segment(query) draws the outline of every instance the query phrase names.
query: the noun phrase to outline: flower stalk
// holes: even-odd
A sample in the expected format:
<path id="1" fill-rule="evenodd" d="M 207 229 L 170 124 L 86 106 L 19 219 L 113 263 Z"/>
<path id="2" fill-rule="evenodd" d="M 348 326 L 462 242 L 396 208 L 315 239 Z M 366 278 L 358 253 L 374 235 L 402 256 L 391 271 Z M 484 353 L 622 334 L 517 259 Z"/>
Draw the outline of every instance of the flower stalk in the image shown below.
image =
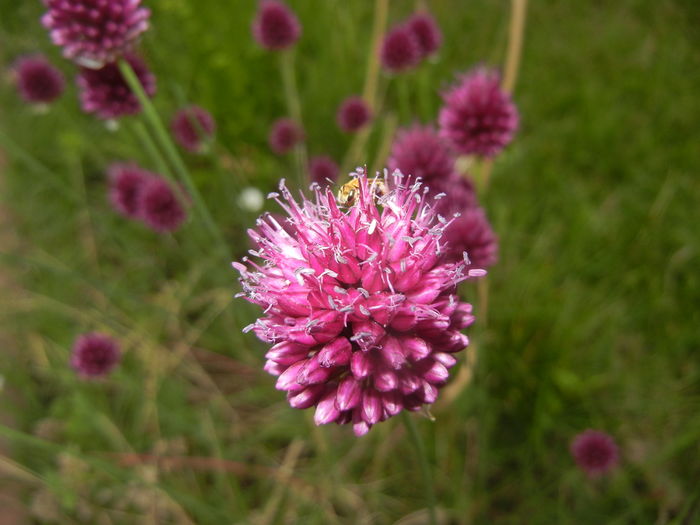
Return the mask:
<path id="1" fill-rule="evenodd" d="M 424 443 L 421 436 L 411 415 L 405 412 L 402 414 L 404 424 L 408 432 L 419 459 L 420 468 L 424 483 L 428 506 L 429 521 L 430 525 L 437 525 L 436 510 L 436 501 L 433 478 L 430 465 L 427 457 Z"/>

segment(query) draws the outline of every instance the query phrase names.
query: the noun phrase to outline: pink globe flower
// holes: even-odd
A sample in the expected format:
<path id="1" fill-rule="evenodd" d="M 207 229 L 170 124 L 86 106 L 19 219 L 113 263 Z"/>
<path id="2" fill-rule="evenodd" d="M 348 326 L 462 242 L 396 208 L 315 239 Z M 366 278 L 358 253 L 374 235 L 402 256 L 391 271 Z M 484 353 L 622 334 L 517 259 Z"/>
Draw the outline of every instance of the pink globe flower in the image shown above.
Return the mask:
<path id="1" fill-rule="evenodd" d="M 407 22 L 407 26 L 414 34 L 419 44 L 421 58 L 426 58 L 436 53 L 442 44 L 442 34 L 438 25 L 434 18 L 428 12 L 419 12 L 410 17 Z"/>
<path id="2" fill-rule="evenodd" d="M 260 6 L 252 27 L 254 39 L 264 48 L 270 50 L 279 50 L 287 48 L 294 44 L 299 38 L 301 34 L 301 26 L 297 18 L 291 9 L 283 3 L 276 0 L 264 0 Z"/>
<path id="3" fill-rule="evenodd" d="M 304 132 L 300 125 L 293 120 L 288 118 L 281 118 L 274 122 L 269 135 L 268 140 L 271 148 L 275 153 L 280 155 L 288 153 L 296 145 L 304 140 Z"/>
<path id="4" fill-rule="evenodd" d="M 129 87 L 122 75 L 116 63 L 110 63 L 99 69 L 82 68 L 77 79 L 82 107 L 86 113 L 93 113 L 103 119 L 115 119 L 123 116 L 136 114 L 141 111 L 140 103 Z M 134 55 L 126 55 L 126 59 L 133 69 L 147 94 L 152 97 L 156 91 L 155 77 L 147 68 L 144 62 Z"/>
<path id="5" fill-rule="evenodd" d="M 450 177 L 454 169 L 455 159 L 449 144 L 436 132 L 432 126 L 426 126 L 414 125 L 413 127 L 403 129 L 398 132 L 391 149 L 388 165 L 390 170 L 398 170 L 408 175 L 422 178 L 431 188 L 434 180 Z"/>
<path id="6" fill-rule="evenodd" d="M 14 66 L 14 70 L 17 80 L 17 87 L 21 97 L 27 102 L 37 104 L 47 104 L 52 102 L 61 96 L 65 88 L 65 80 L 63 74 L 44 57 L 40 55 L 21 57 Z"/>
<path id="7" fill-rule="evenodd" d="M 148 27 L 149 10 L 140 6 L 142 0 L 44 0 L 47 10 L 42 19 L 42 24 L 49 30 L 52 41 L 63 48 L 63 53 L 66 58 L 76 61 L 81 66 L 92 68 L 99 68 L 108 63 L 114 61 L 126 52 L 132 49 L 136 40 Z"/>
<path id="8" fill-rule="evenodd" d="M 570 450 L 573 457 L 579 467 L 591 477 L 597 477 L 605 474 L 617 466 L 619 459 L 618 448 L 611 436 L 603 432 L 589 429 L 575 436 L 571 444 Z"/>
<path id="9" fill-rule="evenodd" d="M 215 131 L 216 127 L 215 121 L 209 112 L 199 106 L 193 105 L 182 109 L 177 112 L 171 122 L 171 129 L 174 136 L 179 145 L 191 152 L 201 151 L 207 141 L 211 139 Z"/>
<path id="10" fill-rule="evenodd" d="M 390 30 L 385 37 L 380 52 L 381 63 L 386 70 L 392 73 L 397 73 L 406 71 L 416 66 L 420 61 L 422 57 L 421 45 L 418 39 L 412 30 L 407 25 L 399 25 Z"/>
<path id="11" fill-rule="evenodd" d="M 140 219 L 140 214 L 141 194 L 144 186 L 147 181 L 157 176 L 132 164 L 128 164 L 116 163 L 111 165 L 107 171 L 109 182 L 109 199 L 116 211 L 125 216 L 134 219 Z"/>
<path id="12" fill-rule="evenodd" d="M 339 128 L 345 132 L 353 132 L 357 131 L 367 124 L 371 120 L 372 116 L 371 110 L 362 98 L 358 96 L 351 96 L 344 100 L 341 104 L 337 112 L 336 118 Z"/>
<path id="13" fill-rule="evenodd" d="M 466 270 L 464 262 L 452 263 L 441 261 L 441 237 L 448 223 L 438 220 L 421 185 L 395 171 L 383 192 L 361 172 L 357 176 L 357 192 L 348 209 L 340 209 L 330 189 L 315 188 L 315 198 L 297 203 L 282 182 L 277 200 L 290 218 L 284 226 L 269 214 L 262 217 L 249 235 L 258 246 L 254 254 L 263 262 L 232 263 L 240 273 L 244 297 L 264 310 L 262 317 L 243 331 L 253 330 L 260 339 L 273 345 L 267 354 L 266 371 L 277 377 L 276 389 L 285 391 L 291 407 L 302 409 L 315 407 L 315 424 L 352 424 L 356 435 L 366 434 L 373 425 L 406 410 L 414 411 L 437 400 L 439 388 L 448 380 L 448 369 L 457 362 L 453 354 L 467 346 L 468 338 L 460 331 L 474 322 L 471 305 L 460 301 L 455 289 L 460 281 L 485 274 L 481 269 Z"/>
<path id="14" fill-rule="evenodd" d="M 444 106 L 439 113 L 439 123 L 442 136 L 449 140 L 456 150 L 464 154 L 475 154 L 491 158 L 496 155 L 511 142 L 518 127 L 519 119 L 517 110 L 509 95 L 501 89 L 499 73 L 486 69 L 480 68 L 460 79 L 460 83 L 443 94 Z"/>
<path id="15" fill-rule="evenodd" d="M 113 339 L 106 335 L 92 332 L 84 334 L 78 337 L 74 343 L 70 362 L 75 371 L 81 376 L 85 378 L 97 378 L 106 376 L 118 363 L 120 359 L 120 352 L 118 343 Z"/>
<path id="16" fill-rule="evenodd" d="M 178 229 L 187 218 L 187 213 L 183 203 L 181 203 L 170 183 L 161 177 L 149 177 L 145 182 L 139 194 L 139 217 L 151 229 L 159 233 L 169 233 Z"/>
<path id="17" fill-rule="evenodd" d="M 311 159 L 309 167 L 311 181 L 319 184 L 323 186 L 327 185 L 329 180 L 334 183 L 337 179 L 339 170 L 338 164 L 331 158 L 327 156 L 318 156 Z"/>

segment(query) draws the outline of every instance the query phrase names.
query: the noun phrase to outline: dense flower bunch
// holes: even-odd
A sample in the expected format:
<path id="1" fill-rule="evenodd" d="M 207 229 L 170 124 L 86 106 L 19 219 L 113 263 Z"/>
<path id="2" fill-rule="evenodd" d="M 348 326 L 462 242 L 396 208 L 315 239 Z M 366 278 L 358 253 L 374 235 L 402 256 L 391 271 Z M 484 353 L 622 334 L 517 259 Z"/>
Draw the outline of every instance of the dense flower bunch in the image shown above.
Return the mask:
<path id="1" fill-rule="evenodd" d="M 279 50 L 287 48 L 294 44 L 299 38 L 301 34 L 301 26 L 296 16 L 290 8 L 283 3 L 276 0 L 264 0 L 261 4 L 259 10 L 253 23 L 253 35 L 258 44 L 264 48 L 270 50 Z"/>
<path id="2" fill-rule="evenodd" d="M 114 208 L 121 214 L 129 218 L 140 221 L 153 230 L 160 233 L 167 233 L 177 230 L 188 216 L 185 207 L 169 182 L 157 174 L 144 170 L 133 164 L 124 164 L 118 163 L 110 166 L 108 170 L 109 186 L 109 198 Z"/>
<path id="3" fill-rule="evenodd" d="M 108 63 L 112 62 L 131 49 L 140 35 L 148 29 L 149 10 L 141 6 L 141 0 L 44 0 L 47 10 L 42 19 L 42 23 L 49 30 L 52 41 L 63 48 L 63 53 L 66 58 L 76 61 L 81 66 L 92 68 L 99 68 Z"/>
<path id="4" fill-rule="evenodd" d="M 83 110 L 87 113 L 93 113 L 103 119 L 114 119 L 139 113 L 141 106 L 136 96 L 132 92 L 116 63 L 110 63 L 99 69 L 81 68 L 77 81 L 80 92 L 80 97 Z M 156 80 L 143 61 L 133 54 L 125 55 L 125 60 L 129 63 L 143 87 L 146 94 L 152 97 L 156 91 Z"/>
<path id="5" fill-rule="evenodd" d="M 408 19 L 406 25 L 411 30 L 418 42 L 420 51 L 421 58 L 427 58 L 433 55 L 438 51 L 442 44 L 442 34 L 438 25 L 434 18 L 428 12 L 422 11 L 415 14 Z"/>
<path id="6" fill-rule="evenodd" d="M 118 343 L 113 339 L 106 335 L 94 332 L 80 335 L 74 343 L 71 358 L 71 364 L 78 374 L 86 378 L 97 378 L 106 376 L 118 363 L 120 358 L 120 352 Z"/>
<path id="7" fill-rule="evenodd" d="M 174 116 L 171 122 L 171 128 L 173 135 L 180 146 L 188 151 L 193 152 L 201 151 L 207 142 L 214 134 L 216 128 L 216 124 L 211 114 L 203 108 L 195 105 L 191 105 L 178 111 Z"/>
<path id="8" fill-rule="evenodd" d="M 65 80 L 63 74 L 44 57 L 39 55 L 24 57 L 18 60 L 14 67 L 14 72 L 16 76 L 18 90 L 22 98 L 29 103 L 40 104 L 47 104 L 52 102 L 61 96 L 65 88 Z"/>
<path id="9" fill-rule="evenodd" d="M 461 78 L 460 83 L 443 94 L 445 105 L 439 115 L 440 130 L 443 137 L 450 141 L 454 148 L 462 154 L 474 154 L 486 157 L 492 157 L 498 154 L 511 142 L 518 127 L 519 119 L 517 110 L 509 95 L 500 88 L 500 75 L 494 71 L 483 68 L 479 68 Z"/>
<path id="10" fill-rule="evenodd" d="M 461 331 L 472 323 L 471 305 L 461 302 L 456 292 L 458 282 L 485 274 L 482 269 L 467 269 L 464 262 L 443 262 L 442 236 L 450 220 L 438 218 L 422 185 L 396 171 L 387 181 L 385 194 L 360 171 L 357 175 L 357 191 L 348 210 L 341 210 L 330 190 L 315 187 L 315 199 L 296 202 L 282 182 L 280 195 L 273 195 L 289 216 L 284 226 L 270 215 L 259 218 L 257 229 L 248 232 L 259 248 L 251 253 L 265 262 L 261 265 L 233 263 L 241 275 L 242 295 L 264 309 L 264 315 L 249 327 L 260 339 L 274 345 L 266 355 L 265 370 L 278 377 L 276 388 L 286 391 L 290 406 L 301 409 L 316 406 L 315 423 L 351 423 L 357 436 L 364 434 L 375 424 L 406 410 L 417 410 L 436 401 L 439 388 L 448 380 L 448 369 L 456 363 L 454 355 L 469 343 Z"/>
<path id="11" fill-rule="evenodd" d="M 423 60 L 435 54 L 442 44 L 442 35 L 440 29 L 435 20 L 428 12 L 422 11 L 414 14 L 407 20 L 396 25 L 387 32 L 380 50 L 380 59 L 383 66 L 389 73 L 398 73 L 407 71 L 415 67 Z"/>
<path id="12" fill-rule="evenodd" d="M 273 123 L 268 139 L 269 145 L 273 152 L 280 155 L 285 154 L 292 150 L 296 145 L 304 140 L 304 131 L 298 123 L 292 119 L 288 118 L 280 118 Z"/>
<path id="13" fill-rule="evenodd" d="M 454 170 L 455 160 L 453 153 L 447 142 L 441 138 L 432 126 L 415 125 L 409 128 L 403 129 L 398 132 L 392 146 L 388 164 L 390 170 L 398 170 L 406 174 L 421 178 L 432 187 L 434 181 L 446 178 L 453 174 Z"/>
<path id="14" fill-rule="evenodd" d="M 313 158 L 312 158 L 309 164 L 309 170 L 311 181 L 323 186 L 327 185 L 329 181 L 333 182 L 338 178 L 339 166 L 331 157 L 325 156 L 318 156 Z"/>
<path id="15" fill-rule="evenodd" d="M 351 96 L 344 100 L 339 107 L 337 113 L 336 118 L 339 128 L 345 132 L 353 132 L 357 131 L 366 125 L 371 120 L 372 116 L 371 110 L 365 101 L 360 96 Z"/>
<path id="16" fill-rule="evenodd" d="M 579 467 L 591 477 L 598 477 L 607 473 L 618 465 L 619 457 L 618 449 L 612 437 L 604 432 L 588 429 L 575 437 L 571 444 L 571 453 Z"/>

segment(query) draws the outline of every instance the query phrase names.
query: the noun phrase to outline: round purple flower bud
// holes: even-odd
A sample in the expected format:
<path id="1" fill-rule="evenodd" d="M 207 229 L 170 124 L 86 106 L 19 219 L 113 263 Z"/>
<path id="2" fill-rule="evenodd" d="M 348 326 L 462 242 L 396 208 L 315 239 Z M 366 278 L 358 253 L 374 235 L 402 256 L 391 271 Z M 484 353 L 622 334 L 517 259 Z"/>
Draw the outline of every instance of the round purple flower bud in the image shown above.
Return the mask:
<path id="1" fill-rule="evenodd" d="M 115 119 L 127 115 L 139 114 L 141 108 L 140 104 L 123 77 L 116 63 L 110 63 L 99 69 L 81 68 L 77 81 L 80 92 L 80 97 L 83 110 L 88 113 L 93 113 L 103 119 Z M 144 62 L 134 55 L 127 55 L 126 59 L 133 69 L 142 85 L 146 94 L 152 97 L 156 91 L 155 77 L 147 68 Z"/>
<path id="2" fill-rule="evenodd" d="M 357 131 L 367 124 L 372 119 L 372 112 L 364 100 L 358 96 L 351 96 L 344 100 L 339 107 L 336 117 L 338 125 L 343 132 L 353 132 Z"/>
<path id="3" fill-rule="evenodd" d="M 78 374 L 86 378 L 97 378 L 106 376 L 117 364 L 120 359 L 120 352 L 118 343 L 113 339 L 106 335 L 94 332 L 81 335 L 78 337 L 73 346 L 71 358 L 71 364 Z"/>
<path id="4" fill-rule="evenodd" d="M 448 143 L 430 126 L 413 125 L 413 127 L 404 129 L 398 132 L 393 144 L 388 162 L 388 168 L 392 171 L 397 169 L 406 174 L 421 178 L 432 188 L 434 179 L 441 179 L 450 177 L 453 173 L 455 161 L 452 151 Z"/>
<path id="5" fill-rule="evenodd" d="M 381 63 L 386 70 L 393 73 L 403 72 L 417 65 L 420 61 L 422 57 L 421 46 L 418 39 L 412 30 L 407 25 L 399 25 L 390 30 L 385 37 L 380 52 Z"/>
<path id="6" fill-rule="evenodd" d="M 487 157 L 493 157 L 512 141 L 519 122 L 519 114 L 510 96 L 500 88 L 500 76 L 496 71 L 480 68 L 463 77 L 459 84 L 443 94 L 444 106 L 439 113 L 439 122 L 441 135 L 450 141 L 457 151 L 463 154 L 475 154 Z"/>
<path id="7" fill-rule="evenodd" d="M 65 80 L 63 74 L 44 57 L 39 55 L 20 58 L 15 65 L 14 70 L 17 80 L 17 87 L 22 98 L 29 103 L 44 104 L 50 103 L 57 99 L 63 92 L 65 88 Z"/>
<path id="8" fill-rule="evenodd" d="M 410 17 L 407 22 L 407 26 L 413 33 L 419 43 L 421 58 L 426 58 L 436 53 L 442 44 L 442 34 L 438 25 L 434 18 L 428 12 L 419 12 Z"/>
<path id="9" fill-rule="evenodd" d="M 117 163 L 110 166 L 107 171 L 109 182 L 109 199 L 116 211 L 125 216 L 134 219 L 140 219 L 140 205 L 141 193 L 146 182 L 157 175 L 140 168 L 133 164 L 127 164 Z"/>
<path id="10" fill-rule="evenodd" d="M 186 210 L 168 181 L 160 177 L 149 177 L 145 182 L 140 192 L 139 199 L 139 216 L 147 226 L 159 233 L 168 233 L 177 230 L 185 220 L 187 216 Z"/>
<path id="11" fill-rule="evenodd" d="M 283 3 L 276 0 L 265 0 L 261 3 L 252 27 L 254 39 L 263 47 L 269 50 L 279 50 L 284 49 L 294 44 L 299 38 L 301 34 L 301 26 L 296 16 L 290 8 Z"/>
<path id="12" fill-rule="evenodd" d="M 107 63 L 112 62 L 131 49 L 138 38 L 148 27 L 149 10 L 140 6 L 142 0 L 44 0 L 47 10 L 42 19 L 42 24 L 49 30 L 52 41 L 63 48 L 64 56 L 85 67 L 98 68 Z"/>
<path id="13" fill-rule="evenodd" d="M 277 199 L 289 216 L 285 224 L 267 213 L 258 220 L 256 229 L 248 231 L 261 262 L 233 265 L 240 273 L 244 298 L 262 308 L 262 317 L 243 331 L 253 330 L 260 339 L 273 345 L 267 353 L 264 369 L 277 377 L 276 389 L 286 392 L 290 406 L 301 409 L 315 407 L 315 424 L 352 424 L 356 435 L 363 435 L 375 424 L 406 410 L 417 411 L 424 405 L 434 403 L 457 359 L 453 355 L 467 346 L 469 340 L 461 331 L 473 322 L 471 305 L 460 301 L 456 287 L 462 280 L 486 274 L 484 270 L 466 267 L 464 261 L 446 262 L 440 257 L 444 224 L 438 219 L 420 183 L 396 172 L 382 184 L 357 171 L 352 198 L 336 198 L 328 188 L 314 187 L 314 198 L 296 202 L 282 181 Z M 339 201 L 349 208 L 342 211 Z"/>
<path id="14" fill-rule="evenodd" d="M 207 140 L 210 140 L 214 133 L 216 128 L 215 121 L 209 112 L 199 106 L 194 105 L 178 110 L 171 122 L 171 126 L 172 132 L 178 144 L 188 151 L 193 152 L 201 151 Z"/>
<path id="15" fill-rule="evenodd" d="M 619 459 L 618 449 L 612 437 L 604 432 L 588 429 L 575 437 L 571 444 L 570 449 L 572 455 L 579 467 L 591 477 L 597 477 L 605 474 L 617 466 Z"/>
<path id="16" fill-rule="evenodd" d="M 268 139 L 271 149 L 277 154 L 281 155 L 287 153 L 299 143 L 304 140 L 304 131 L 294 120 L 287 118 L 281 118 L 274 122 L 269 135 Z"/>
<path id="17" fill-rule="evenodd" d="M 318 156 L 311 159 L 309 166 L 309 169 L 311 181 L 319 184 L 323 186 L 327 185 L 329 181 L 334 182 L 337 180 L 339 169 L 338 164 L 331 158 L 327 156 Z"/>

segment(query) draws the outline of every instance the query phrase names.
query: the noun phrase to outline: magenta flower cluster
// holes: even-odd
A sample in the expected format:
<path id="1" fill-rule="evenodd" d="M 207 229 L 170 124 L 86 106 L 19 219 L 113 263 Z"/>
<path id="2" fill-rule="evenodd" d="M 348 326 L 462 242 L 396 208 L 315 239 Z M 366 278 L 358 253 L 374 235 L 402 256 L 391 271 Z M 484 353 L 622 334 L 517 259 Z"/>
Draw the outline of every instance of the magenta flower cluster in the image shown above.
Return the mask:
<path id="1" fill-rule="evenodd" d="M 187 218 L 187 212 L 185 206 L 169 182 L 159 175 L 142 169 L 134 164 L 114 164 L 108 168 L 109 190 L 109 197 L 114 209 L 124 216 L 141 222 L 151 229 L 159 233 L 166 233 L 176 231 Z"/>
<path id="2" fill-rule="evenodd" d="M 311 181 L 323 186 L 336 181 L 339 173 L 339 166 L 330 156 L 318 156 L 313 158 L 312 158 L 309 164 L 309 171 Z"/>
<path id="3" fill-rule="evenodd" d="M 304 140 L 305 136 L 303 128 L 295 121 L 289 118 L 280 118 L 273 123 L 268 139 L 269 145 L 273 152 L 280 155 L 285 154 L 292 150 L 295 146 Z"/>
<path id="4" fill-rule="evenodd" d="M 43 25 L 49 30 L 52 41 L 63 48 L 63 55 L 84 67 L 99 68 L 115 60 L 132 49 L 139 36 L 148 29 L 149 10 L 141 6 L 141 0 L 44 0 L 47 10 L 42 19 Z"/>
<path id="5" fill-rule="evenodd" d="M 357 199 L 348 211 L 341 211 L 331 191 L 316 187 L 314 200 L 295 201 L 283 183 L 275 197 L 289 217 L 284 227 L 270 215 L 259 218 L 257 229 L 248 231 L 258 248 L 250 253 L 263 261 L 261 265 L 247 259 L 233 266 L 241 273 L 242 295 L 265 311 L 262 317 L 245 330 L 253 330 L 261 340 L 274 345 L 266 355 L 265 370 L 278 377 L 276 388 L 286 392 L 290 406 L 301 409 L 315 407 L 315 423 L 352 424 L 355 434 L 364 435 L 373 425 L 406 410 L 414 411 L 436 401 L 439 389 L 448 380 L 448 371 L 456 362 L 454 355 L 469 343 L 462 331 L 474 321 L 470 305 L 461 301 L 455 291 L 459 282 L 486 274 L 482 269 L 467 269 L 464 262 L 444 262 L 441 239 L 450 220 L 438 218 L 422 184 L 395 172 L 387 183 L 389 192 L 380 197 L 375 183 L 359 171 Z"/>
<path id="6" fill-rule="evenodd" d="M 609 435 L 600 431 L 589 429 L 575 436 L 571 444 L 570 450 L 573 457 L 579 467 L 589 476 L 594 478 L 606 474 L 616 467 L 619 461 L 619 455 L 618 448 L 613 438 Z"/>
<path id="7" fill-rule="evenodd" d="M 263 0 L 260 6 L 252 25 L 253 36 L 260 46 L 268 50 L 281 50 L 292 46 L 299 38 L 301 34 L 301 26 L 296 16 L 290 8 L 282 2 L 275 0 Z"/>
<path id="8" fill-rule="evenodd" d="M 511 142 L 518 127 L 519 117 L 517 110 L 509 95 L 500 88 L 500 76 L 497 72 L 484 68 L 479 68 L 461 78 L 459 83 L 443 94 L 445 104 L 439 115 L 440 134 L 447 139 L 458 152 L 464 154 L 474 154 L 486 157 L 492 157 L 498 154 Z"/>
<path id="9" fill-rule="evenodd" d="M 347 133 L 355 132 L 361 129 L 371 120 L 372 116 L 371 110 L 365 101 L 359 96 L 350 96 L 342 102 L 338 109 L 336 117 L 337 123 L 340 129 Z"/>
<path id="10" fill-rule="evenodd" d="M 100 378 L 108 375 L 118 363 L 120 359 L 120 353 L 119 344 L 114 339 L 107 335 L 95 332 L 84 334 L 78 337 L 74 343 L 70 360 L 71 365 L 76 372 L 82 377 L 88 379 Z"/>
<path id="11" fill-rule="evenodd" d="M 380 50 L 380 57 L 383 67 L 388 71 L 394 73 L 404 72 L 415 67 L 423 60 L 435 54 L 439 49 L 442 43 L 442 35 L 439 27 L 433 17 L 428 12 L 418 12 L 405 21 L 396 25 L 387 32 Z"/>
<path id="12" fill-rule="evenodd" d="M 137 98 L 132 92 L 116 63 L 108 63 L 99 69 L 81 68 L 77 81 L 80 92 L 80 97 L 83 110 L 87 113 L 93 113 L 101 119 L 116 119 L 128 115 L 138 114 L 141 110 L 141 105 Z M 131 66 L 142 85 L 147 95 L 152 96 L 156 93 L 156 81 L 154 76 L 140 58 L 132 54 L 128 54 L 124 58 Z"/>
<path id="13" fill-rule="evenodd" d="M 216 129 L 216 124 L 213 117 L 209 112 L 200 106 L 192 105 L 179 110 L 174 116 L 171 122 L 171 130 L 178 144 L 188 151 L 193 152 L 201 151 L 209 140 L 213 137 Z"/>
<path id="14" fill-rule="evenodd" d="M 33 55 L 24 57 L 19 59 L 14 66 L 14 72 L 16 76 L 17 87 L 21 97 L 27 102 L 35 104 L 47 104 L 52 102 L 62 95 L 65 88 L 65 80 L 63 74 L 43 56 L 39 55 Z"/>

